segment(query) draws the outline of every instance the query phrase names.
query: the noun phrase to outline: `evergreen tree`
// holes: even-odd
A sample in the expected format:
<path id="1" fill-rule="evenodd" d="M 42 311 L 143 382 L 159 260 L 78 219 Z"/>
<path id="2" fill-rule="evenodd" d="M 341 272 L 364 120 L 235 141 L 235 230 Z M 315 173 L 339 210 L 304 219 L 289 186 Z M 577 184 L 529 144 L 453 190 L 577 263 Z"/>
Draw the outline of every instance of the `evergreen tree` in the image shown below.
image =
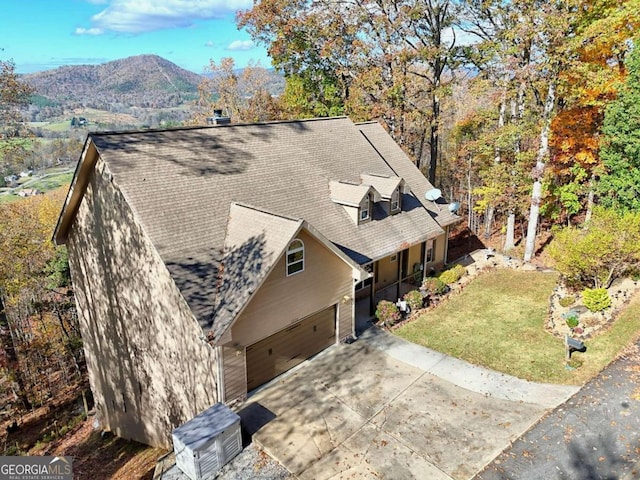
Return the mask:
<path id="1" fill-rule="evenodd" d="M 597 188 L 600 204 L 607 207 L 611 207 L 624 211 L 640 211 L 640 52 L 637 39 L 636 45 L 627 57 L 625 63 L 627 74 L 624 85 L 621 89 L 617 99 L 608 105 L 602 130 L 603 140 L 600 152 L 606 172 L 600 178 Z"/>

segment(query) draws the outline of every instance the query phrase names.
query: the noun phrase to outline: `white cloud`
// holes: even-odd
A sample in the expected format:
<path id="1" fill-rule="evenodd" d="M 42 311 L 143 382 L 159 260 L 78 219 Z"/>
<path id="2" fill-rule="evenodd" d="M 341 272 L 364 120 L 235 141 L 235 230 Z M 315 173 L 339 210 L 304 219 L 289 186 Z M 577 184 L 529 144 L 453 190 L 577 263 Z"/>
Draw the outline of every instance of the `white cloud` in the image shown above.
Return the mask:
<path id="1" fill-rule="evenodd" d="M 104 30 L 100 28 L 89 28 L 77 27 L 74 33 L 77 35 L 102 35 L 104 32 Z"/>
<path id="2" fill-rule="evenodd" d="M 255 47 L 252 41 L 248 40 L 237 40 L 235 41 L 234 41 L 226 47 L 226 50 L 233 51 L 246 51 L 251 49 Z"/>
<path id="3" fill-rule="evenodd" d="M 252 0 L 112 0 L 107 8 L 90 18 L 95 27 L 111 31 L 127 33 L 138 33 L 163 29 L 191 27 L 195 21 L 221 18 L 242 9 L 252 8 Z"/>
<path id="4" fill-rule="evenodd" d="M 210 48 L 215 46 L 215 43 L 212 41 L 209 41 L 205 42 L 205 47 L 206 47 Z"/>

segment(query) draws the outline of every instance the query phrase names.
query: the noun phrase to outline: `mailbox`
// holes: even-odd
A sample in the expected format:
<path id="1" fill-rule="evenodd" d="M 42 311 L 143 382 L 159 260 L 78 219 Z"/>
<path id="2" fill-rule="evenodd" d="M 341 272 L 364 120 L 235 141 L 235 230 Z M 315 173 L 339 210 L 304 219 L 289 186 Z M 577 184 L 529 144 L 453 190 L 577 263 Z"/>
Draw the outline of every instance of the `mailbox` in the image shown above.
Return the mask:
<path id="1" fill-rule="evenodd" d="M 565 339 L 566 356 L 567 360 L 571 358 L 571 354 L 577 351 L 582 353 L 586 352 L 587 348 L 585 344 L 581 341 L 570 337 L 566 334 Z"/>

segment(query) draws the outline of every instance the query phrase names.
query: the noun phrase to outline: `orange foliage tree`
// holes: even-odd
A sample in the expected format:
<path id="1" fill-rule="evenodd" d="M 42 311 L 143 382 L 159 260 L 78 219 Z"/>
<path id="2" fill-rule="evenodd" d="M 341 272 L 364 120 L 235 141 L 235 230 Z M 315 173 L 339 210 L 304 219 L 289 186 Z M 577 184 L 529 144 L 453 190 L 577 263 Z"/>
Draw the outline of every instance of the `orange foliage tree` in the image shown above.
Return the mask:
<path id="1" fill-rule="evenodd" d="M 559 110 L 552 123 L 552 135 L 550 140 L 551 158 L 548 185 L 551 201 L 547 212 L 556 217 L 572 215 L 584 210 L 589 217 L 593 201 L 593 180 L 604 171 L 598 153 L 600 146 L 600 134 L 606 105 L 616 97 L 619 84 L 625 75 L 624 59 L 629 47 L 629 41 L 640 26 L 640 0 L 617 1 L 613 0 L 579 1 L 577 10 L 580 14 L 576 36 L 569 40 L 571 56 L 560 76 L 559 95 Z"/>

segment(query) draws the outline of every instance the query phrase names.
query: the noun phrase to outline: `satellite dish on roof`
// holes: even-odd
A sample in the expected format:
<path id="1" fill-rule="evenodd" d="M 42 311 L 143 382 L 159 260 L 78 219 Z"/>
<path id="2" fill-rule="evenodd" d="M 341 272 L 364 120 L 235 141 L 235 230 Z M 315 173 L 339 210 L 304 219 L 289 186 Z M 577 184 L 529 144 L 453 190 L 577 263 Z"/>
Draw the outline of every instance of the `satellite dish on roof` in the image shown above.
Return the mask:
<path id="1" fill-rule="evenodd" d="M 460 206 L 460 203 L 456 202 L 453 202 L 449 204 L 448 208 L 451 213 L 455 213 L 459 210 Z"/>
<path id="2" fill-rule="evenodd" d="M 440 190 L 436 188 L 430 190 L 425 193 L 425 199 L 434 202 L 441 197 L 441 190 Z"/>

